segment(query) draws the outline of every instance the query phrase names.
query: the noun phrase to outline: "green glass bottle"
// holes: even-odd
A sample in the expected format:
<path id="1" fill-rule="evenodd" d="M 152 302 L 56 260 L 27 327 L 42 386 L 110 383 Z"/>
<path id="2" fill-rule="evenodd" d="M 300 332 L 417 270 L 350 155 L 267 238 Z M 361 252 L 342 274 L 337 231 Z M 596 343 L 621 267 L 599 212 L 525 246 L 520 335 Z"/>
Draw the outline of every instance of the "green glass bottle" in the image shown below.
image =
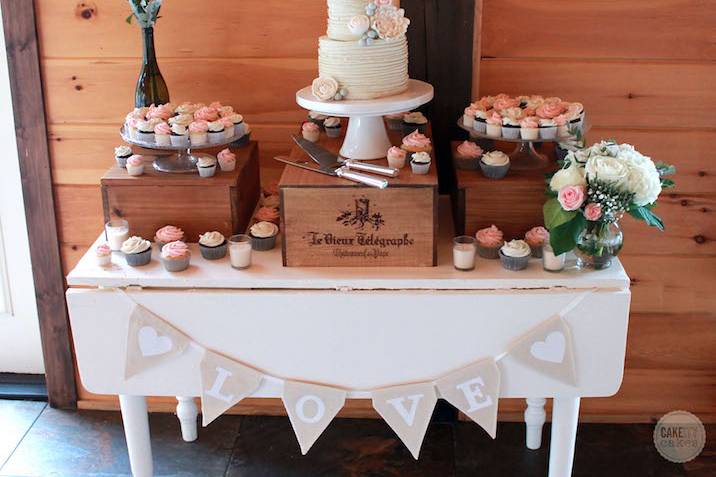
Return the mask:
<path id="1" fill-rule="evenodd" d="M 168 88 L 159 68 L 156 58 L 154 43 L 154 29 L 150 27 L 142 29 L 144 50 L 142 66 L 136 88 L 135 95 L 135 107 L 142 107 L 146 106 L 164 104 L 170 102 Z"/>

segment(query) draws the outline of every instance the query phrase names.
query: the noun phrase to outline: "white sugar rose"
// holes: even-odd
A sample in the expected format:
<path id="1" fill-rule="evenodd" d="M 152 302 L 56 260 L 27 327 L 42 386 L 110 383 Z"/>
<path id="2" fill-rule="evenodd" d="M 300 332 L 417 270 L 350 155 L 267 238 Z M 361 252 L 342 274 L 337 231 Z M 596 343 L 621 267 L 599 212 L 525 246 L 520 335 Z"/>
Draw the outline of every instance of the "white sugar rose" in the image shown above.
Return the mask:
<path id="1" fill-rule="evenodd" d="M 351 18 L 348 23 L 347 26 L 349 30 L 353 35 L 360 36 L 367 32 L 370 27 L 370 20 L 368 16 L 364 15 L 358 15 Z"/>
<path id="2" fill-rule="evenodd" d="M 622 186 L 629 173 L 629 168 L 627 162 L 623 157 L 615 157 L 603 155 L 593 155 L 587 160 L 585 168 L 587 176 L 591 182 L 597 180 L 603 183 L 614 185 L 618 187 Z"/>
<path id="3" fill-rule="evenodd" d="M 656 202 L 662 190 L 661 183 L 661 178 L 654 164 L 649 158 L 642 156 L 638 153 L 634 153 L 641 157 L 631 163 L 629 169 L 629 173 L 625 181 L 625 188 L 636 195 L 633 200 L 636 205 L 643 206 Z"/>
<path id="4" fill-rule="evenodd" d="M 562 189 L 569 186 L 586 186 L 586 181 L 584 175 L 584 170 L 576 164 L 573 161 L 568 168 L 559 170 L 552 178 L 550 182 L 550 187 L 554 192 L 558 192 Z"/>
<path id="5" fill-rule="evenodd" d="M 404 10 L 391 6 L 385 6 L 378 9 L 373 19 L 373 27 L 376 31 L 381 39 L 386 40 L 393 40 L 405 35 L 411 20 L 404 17 Z"/>
<path id="6" fill-rule="evenodd" d="M 323 101 L 328 101 L 334 98 L 339 89 L 338 81 L 330 77 L 319 77 L 314 80 L 312 84 L 312 92 L 315 97 Z"/>

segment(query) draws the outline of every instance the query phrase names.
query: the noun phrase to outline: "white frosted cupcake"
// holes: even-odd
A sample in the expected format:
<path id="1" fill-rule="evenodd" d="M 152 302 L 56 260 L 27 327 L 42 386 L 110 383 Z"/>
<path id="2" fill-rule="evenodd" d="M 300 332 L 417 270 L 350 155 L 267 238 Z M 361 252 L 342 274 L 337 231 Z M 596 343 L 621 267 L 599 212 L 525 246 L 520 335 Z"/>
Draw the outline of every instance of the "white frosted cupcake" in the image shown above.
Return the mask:
<path id="1" fill-rule="evenodd" d="M 137 124 L 137 140 L 149 144 L 154 143 L 154 130 L 155 124 L 151 121 L 139 121 Z"/>
<path id="2" fill-rule="evenodd" d="M 505 243 L 500 250 L 499 255 L 503 268 L 512 271 L 524 270 L 528 266 L 531 253 L 530 247 L 524 240 L 514 240 Z"/>
<path id="3" fill-rule="evenodd" d="M 539 120 L 540 129 L 539 130 L 540 139 L 549 140 L 554 140 L 557 135 L 557 125 L 553 119 L 544 118 Z"/>
<path id="4" fill-rule="evenodd" d="M 197 163 L 197 168 L 201 177 L 206 178 L 211 177 L 215 175 L 217 165 L 217 161 L 210 157 L 201 156 Z"/>
<path id="5" fill-rule="evenodd" d="M 502 126 L 502 137 L 509 139 L 518 139 L 520 136 L 520 125 L 518 120 L 510 117 L 503 117 Z"/>
<path id="6" fill-rule="evenodd" d="M 161 122 L 156 125 L 154 129 L 155 139 L 155 143 L 159 146 L 171 146 L 171 128 L 166 122 Z"/>
<path id="7" fill-rule="evenodd" d="M 144 162 L 142 156 L 138 155 L 134 155 L 127 159 L 126 166 L 127 171 L 130 176 L 141 176 L 144 172 Z"/>
<path id="8" fill-rule="evenodd" d="M 400 169 L 404 168 L 406 164 L 407 155 L 407 151 L 401 148 L 393 146 L 388 150 L 387 155 L 387 159 L 389 167 Z"/>
<path id="9" fill-rule="evenodd" d="M 279 229 L 277 225 L 271 222 L 266 221 L 262 221 L 254 224 L 250 229 L 249 234 L 252 239 L 252 248 L 257 251 L 267 251 L 274 248 Z"/>
<path id="10" fill-rule="evenodd" d="M 504 152 L 498 151 L 492 151 L 482 155 L 479 163 L 482 171 L 485 176 L 491 179 L 501 179 L 505 177 L 510 167 L 510 159 Z"/>
<path id="11" fill-rule="evenodd" d="M 490 137 L 498 138 L 502 136 L 502 117 L 497 111 L 493 111 L 487 119 L 486 122 L 486 134 Z"/>
<path id="12" fill-rule="evenodd" d="M 208 138 L 210 144 L 220 144 L 224 142 L 226 138 L 225 129 L 223 122 L 219 120 L 208 122 Z"/>
<path id="13" fill-rule="evenodd" d="M 177 124 L 187 127 L 191 124 L 194 120 L 193 114 L 179 114 L 168 119 L 167 123 L 171 126 Z"/>
<path id="14" fill-rule="evenodd" d="M 200 146 L 208 144 L 208 137 L 209 123 L 204 120 L 198 120 L 193 122 L 189 126 L 189 130 L 190 142 L 192 146 Z"/>
<path id="15" fill-rule="evenodd" d="M 115 148 L 114 153 L 115 151 L 115 159 L 119 167 L 124 168 L 126 167 L 126 163 L 129 157 L 133 155 L 132 149 L 129 146 L 123 145 Z"/>
<path id="16" fill-rule="evenodd" d="M 418 152 L 411 155 L 411 166 L 413 174 L 420 175 L 425 175 L 429 173 L 432 158 L 430 154 L 426 152 Z"/>
<path id="17" fill-rule="evenodd" d="M 539 136 L 539 122 L 537 118 L 533 116 L 524 118 L 520 122 L 520 135 L 523 140 L 537 140 Z"/>
<path id="18" fill-rule="evenodd" d="M 170 126 L 171 131 L 170 138 L 171 145 L 175 147 L 183 147 L 190 148 L 189 132 L 187 127 L 176 123 Z"/>
<path id="19" fill-rule="evenodd" d="M 475 116 L 477 111 L 472 105 L 465 108 L 463 118 L 463 126 L 470 128 L 474 128 Z"/>
<path id="20" fill-rule="evenodd" d="M 133 236 L 126 240 L 122 245 L 120 250 L 124 255 L 128 265 L 132 267 L 137 267 L 147 265 L 151 260 L 151 242 L 142 238 L 137 236 Z"/>
<path id="21" fill-rule="evenodd" d="M 473 129 L 482 135 L 486 133 L 487 124 L 486 122 L 488 113 L 485 110 L 477 109 L 475 115 L 475 120 L 473 125 Z"/>
<path id="22" fill-rule="evenodd" d="M 224 235 L 217 231 L 213 231 L 200 235 L 199 246 L 202 257 L 208 260 L 217 260 L 226 256 L 228 243 L 225 238 Z"/>
<path id="23" fill-rule="evenodd" d="M 324 128 L 326 132 L 328 137 L 335 138 L 340 137 L 341 131 L 341 122 L 339 118 L 333 117 L 328 117 L 324 122 Z"/>

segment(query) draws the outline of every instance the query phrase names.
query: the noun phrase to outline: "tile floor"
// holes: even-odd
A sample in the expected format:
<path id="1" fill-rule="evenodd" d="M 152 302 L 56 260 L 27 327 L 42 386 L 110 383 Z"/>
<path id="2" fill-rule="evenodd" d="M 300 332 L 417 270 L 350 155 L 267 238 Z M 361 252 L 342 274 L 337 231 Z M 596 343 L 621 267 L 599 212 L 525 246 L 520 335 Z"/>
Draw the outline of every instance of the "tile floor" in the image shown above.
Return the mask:
<path id="1" fill-rule="evenodd" d="M 191 477 L 449 477 L 545 476 L 547 468 L 548 444 L 537 452 L 524 449 L 524 427 L 519 424 L 502 423 L 498 429 L 498 440 L 492 441 L 475 425 L 468 423 L 434 423 L 429 430 L 419 461 L 415 462 L 383 421 L 341 419 L 335 420 L 306 457 L 301 456 L 287 418 L 223 416 L 207 429 L 201 429 L 198 442 L 187 444 L 181 440 L 178 422 L 173 415 L 157 414 L 150 417 L 156 476 Z M 0 477 L 116 477 L 129 475 L 129 466 L 119 412 L 72 412 L 51 409 L 43 403 L 15 401 L 0 401 Z M 685 465 L 672 464 L 662 459 L 652 446 L 652 425 L 619 425 L 583 424 L 579 428 L 574 476 L 617 477 L 704 477 L 716 475 L 716 447 L 711 441 L 716 432 L 716 426 L 707 426 L 707 448 L 699 458 Z M 545 429 L 545 444 L 549 439 L 549 425 Z"/>

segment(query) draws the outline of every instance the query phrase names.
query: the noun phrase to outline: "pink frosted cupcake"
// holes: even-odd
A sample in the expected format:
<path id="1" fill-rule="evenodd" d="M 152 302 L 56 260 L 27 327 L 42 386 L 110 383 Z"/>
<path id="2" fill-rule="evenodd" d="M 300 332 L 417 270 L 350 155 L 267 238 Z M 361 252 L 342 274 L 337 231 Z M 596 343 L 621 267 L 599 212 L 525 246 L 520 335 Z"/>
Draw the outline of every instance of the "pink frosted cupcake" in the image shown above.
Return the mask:
<path id="1" fill-rule="evenodd" d="M 407 151 L 398 147 L 393 146 L 388 150 L 387 155 L 387 159 L 389 167 L 400 169 L 404 168 L 406 164 L 407 155 Z"/>
<path id="2" fill-rule="evenodd" d="M 503 122 L 502 117 L 497 111 L 493 111 L 486 120 L 486 132 L 487 136 L 497 138 L 501 137 L 502 133 L 502 124 Z"/>
<path id="3" fill-rule="evenodd" d="M 463 122 L 463 126 L 470 128 L 474 128 L 475 117 L 477 112 L 476 108 L 472 105 L 469 106 L 464 109 Z"/>
<path id="4" fill-rule="evenodd" d="M 164 104 L 151 109 L 148 113 L 147 116 L 148 119 L 159 119 L 163 121 L 167 121 L 173 114 L 172 108 L 168 105 Z"/>
<path id="5" fill-rule="evenodd" d="M 530 246 L 531 252 L 532 257 L 537 258 L 542 258 L 542 249 L 544 244 L 549 241 L 550 236 L 548 231 L 543 227 L 539 226 L 531 229 L 526 233 L 524 241 Z"/>
<path id="6" fill-rule="evenodd" d="M 104 243 L 97 246 L 95 250 L 95 256 L 97 265 L 101 267 L 106 267 L 111 265 L 111 255 L 112 251 L 108 244 Z"/>
<path id="7" fill-rule="evenodd" d="M 208 122 L 216 121 L 219 117 L 219 114 L 216 108 L 208 107 L 205 106 L 200 108 L 194 112 L 194 119 L 198 121 L 201 120 Z"/>
<path id="8" fill-rule="evenodd" d="M 260 207 L 253 218 L 258 222 L 263 222 L 261 221 L 270 222 L 277 224 L 280 222 L 280 214 L 278 209 L 273 207 Z"/>
<path id="9" fill-rule="evenodd" d="M 126 166 L 127 171 L 130 176 L 141 176 L 144 172 L 144 162 L 142 156 L 138 155 L 133 155 L 127 159 Z"/>
<path id="10" fill-rule="evenodd" d="M 236 159 L 238 157 L 227 148 L 218 153 L 217 157 L 219 165 L 222 171 L 229 172 L 235 170 L 236 164 Z"/>
<path id="11" fill-rule="evenodd" d="M 171 146 L 171 128 L 166 122 L 161 122 L 156 125 L 154 129 L 155 139 L 155 143 L 159 146 Z"/>
<path id="12" fill-rule="evenodd" d="M 303 138 L 314 143 L 319 141 L 320 135 L 320 127 L 316 123 L 312 122 L 305 122 L 302 126 L 302 134 Z"/>
<path id="13" fill-rule="evenodd" d="M 552 119 L 557 127 L 557 137 L 560 138 L 569 137 L 569 122 L 565 114 L 561 114 Z"/>
<path id="14" fill-rule="evenodd" d="M 401 148 L 407 151 L 412 153 L 423 152 L 428 152 L 432 151 L 431 141 L 428 137 L 421 133 L 416 129 L 410 134 L 404 137 L 402 143 Z"/>
<path id="15" fill-rule="evenodd" d="M 183 230 L 177 227 L 170 225 L 168 225 L 163 227 L 156 231 L 154 239 L 160 250 L 161 250 L 164 245 L 171 242 L 180 241 L 184 240 L 184 234 Z"/>
<path id="16" fill-rule="evenodd" d="M 537 118 L 533 116 L 530 116 L 525 118 L 520 121 L 520 132 L 522 140 L 537 140 L 539 136 L 539 122 Z"/>
<path id="17" fill-rule="evenodd" d="M 228 117 L 222 117 L 218 120 L 224 125 L 225 139 L 232 139 L 235 135 L 235 127 L 233 121 Z"/>
<path id="18" fill-rule="evenodd" d="M 167 271 L 174 273 L 184 271 L 189 267 L 191 254 L 187 245 L 187 244 L 182 241 L 173 241 L 163 246 L 161 252 L 161 261 Z"/>
<path id="19" fill-rule="evenodd" d="M 209 123 L 205 120 L 196 120 L 189 125 L 189 134 L 190 142 L 192 146 L 199 146 L 208 144 L 208 139 Z"/>
<path id="20" fill-rule="evenodd" d="M 471 141 L 465 141 L 459 145 L 456 150 L 456 166 L 458 169 L 471 170 L 477 170 L 479 167 L 479 158 L 483 155 L 483 150 L 478 145 Z"/>
<path id="21" fill-rule="evenodd" d="M 503 232 L 493 225 L 491 227 L 479 230 L 476 234 L 476 238 L 478 243 L 478 252 L 481 257 L 489 259 L 499 259 L 499 252 L 504 242 L 504 237 Z"/>

